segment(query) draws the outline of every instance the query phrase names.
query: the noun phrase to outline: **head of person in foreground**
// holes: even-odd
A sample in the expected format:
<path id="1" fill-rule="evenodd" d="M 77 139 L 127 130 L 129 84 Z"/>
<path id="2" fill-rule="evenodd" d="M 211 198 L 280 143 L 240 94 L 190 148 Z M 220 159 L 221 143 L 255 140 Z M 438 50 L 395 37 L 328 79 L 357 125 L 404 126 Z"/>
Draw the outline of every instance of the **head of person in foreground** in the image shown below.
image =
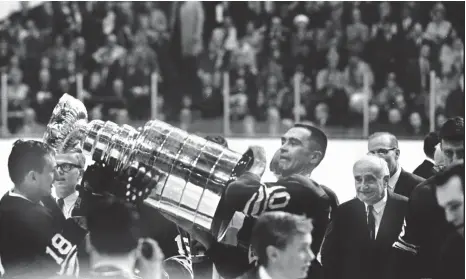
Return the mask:
<path id="1" fill-rule="evenodd" d="M 313 228 L 311 220 L 305 217 L 285 212 L 277 211 L 264 213 L 260 216 L 253 228 L 251 240 L 252 249 L 258 260 L 259 268 L 273 278 L 287 278 L 292 279 L 305 278 L 312 261 L 315 257 L 311 249 L 312 239 L 311 232 Z"/>

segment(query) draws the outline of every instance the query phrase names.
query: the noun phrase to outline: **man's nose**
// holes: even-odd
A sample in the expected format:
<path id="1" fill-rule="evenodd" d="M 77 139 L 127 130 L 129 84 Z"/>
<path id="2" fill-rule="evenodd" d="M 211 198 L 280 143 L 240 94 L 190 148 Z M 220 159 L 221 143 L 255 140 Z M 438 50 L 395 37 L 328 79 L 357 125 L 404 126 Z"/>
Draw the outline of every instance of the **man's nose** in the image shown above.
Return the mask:
<path id="1" fill-rule="evenodd" d="M 446 210 L 445 213 L 447 222 L 449 223 L 453 223 L 455 219 L 455 214 L 450 210 Z"/>
<path id="2" fill-rule="evenodd" d="M 464 162 L 464 157 L 462 156 L 457 156 L 459 155 L 455 152 L 453 156 L 452 163 L 457 164 L 465 163 Z"/>
<path id="3" fill-rule="evenodd" d="M 316 258 L 315 255 L 311 249 L 309 249 L 308 258 L 309 256 L 309 261 L 311 261 L 311 262 Z"/>

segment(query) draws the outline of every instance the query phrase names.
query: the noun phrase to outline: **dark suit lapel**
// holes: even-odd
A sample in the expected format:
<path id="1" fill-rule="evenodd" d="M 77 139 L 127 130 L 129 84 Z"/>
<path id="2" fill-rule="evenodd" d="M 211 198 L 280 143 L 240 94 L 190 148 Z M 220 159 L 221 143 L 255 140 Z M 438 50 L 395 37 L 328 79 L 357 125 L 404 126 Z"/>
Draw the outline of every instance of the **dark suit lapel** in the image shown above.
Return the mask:
<path id="1" fill-rule="evenodd" d="M 405 177 L 406 177 L 405 172 L 402 168 L 401 171 L 397 181 L 394 188 L 394 192 L 396 193 L 400 193 L 400 189 L 404 183 Z"/>
<path id="2" fill-rule="evenodd" d="M 385 206 L 381 221 L 378 232 L 376 238 L 376 245 L 383 243 L 383 241 L 389 233 L 389 231 L 395 227 L 395 222 L 396 212 L 395 203 L 389 191 L 387 191 L 388 196 L 387 198 L 387 202 Z"/>

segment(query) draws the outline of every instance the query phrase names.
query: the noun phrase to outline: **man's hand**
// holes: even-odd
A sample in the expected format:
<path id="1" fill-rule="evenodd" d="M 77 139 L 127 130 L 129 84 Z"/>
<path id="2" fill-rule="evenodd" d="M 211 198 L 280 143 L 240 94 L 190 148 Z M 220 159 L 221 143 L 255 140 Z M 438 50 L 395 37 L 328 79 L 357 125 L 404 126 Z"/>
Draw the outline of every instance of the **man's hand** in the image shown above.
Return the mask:
<path id="1" fill-rule="evenodd" d="M 79 192 L 79 196 L 72 214 L 74 216 L 86 216 L 89 211 L 95 202 L 107 196 L 115 196 L 126 200 L 134 204 L 141 203 L 151 192 L 157 184 L 159 176 L 155 169 L 141 165 L 135 162 L 124 171 L 118 173 L 111 167 L 101 163 L 95 163 L 87 168 L 83 176 L 82 183 L 76 187 Z"/>
<path id="2" fill-rule="evenodd" d="M 139 277 L 146 279 L 160 279 L 165 278 L 165 273 L 163 269 L 164 254 L 163 253 L 157 242 L 149 238 L 144 239 L 140 239 L 136 254 L 137 262 L 137 268 L 139 272 Z"/>

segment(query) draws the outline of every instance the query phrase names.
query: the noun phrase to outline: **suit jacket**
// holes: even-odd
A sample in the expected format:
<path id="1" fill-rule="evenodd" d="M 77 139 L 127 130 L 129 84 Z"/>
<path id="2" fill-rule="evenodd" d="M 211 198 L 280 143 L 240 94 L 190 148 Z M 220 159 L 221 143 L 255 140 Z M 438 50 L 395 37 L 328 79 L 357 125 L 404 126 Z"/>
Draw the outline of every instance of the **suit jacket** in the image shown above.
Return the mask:
<path id="1" fill-rule="evenodd" d="M 424 160 L 413 172 L 413 174 L 423 178 L 425 179 L 429 178 L 435 174 L 434 168 L 433 170 L 434 165 L 431 161 L 427 160 Z"/>
<path id="2" fill-rule="evenodd" d="M 322 247 L 322 262 L 325 279 L 351 279 L 356 278 L 361 279 L 384 278 L 390 278 L 391 267 L 388 263 L 392 251 L 392 245 L 400 233 L 407 207 L 407 198 L 397 194 L 389 192 L 385 208 L 377 235 L 374 241 L 370 241 L 367 225 L 367 216 L 364 203 L 356 198 L 342 204 L 337 211 L 328 232 Z"/>
<path id="3" fill-rule="evenodd" d="M 396 184 L 395 185 L 394 191 L 395 193 L 409 198 L 414 188 L 425 180 L 423 178 L 408 172 L 402 169 L 400 175 Z"/>

